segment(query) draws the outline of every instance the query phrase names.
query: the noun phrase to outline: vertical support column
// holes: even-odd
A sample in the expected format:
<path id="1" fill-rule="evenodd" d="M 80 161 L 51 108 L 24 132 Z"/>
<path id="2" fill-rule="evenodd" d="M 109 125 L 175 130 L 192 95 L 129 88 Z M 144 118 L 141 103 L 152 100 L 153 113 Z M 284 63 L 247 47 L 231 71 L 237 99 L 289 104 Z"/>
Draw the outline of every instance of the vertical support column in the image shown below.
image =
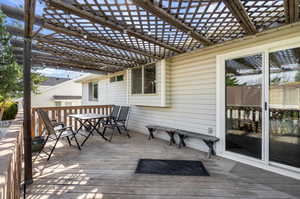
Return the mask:
<path id="1" fill-rule="evenodd" d="M 31 141 L 32 143 L 31 134 L 31 46 L 32 42 L 31 37 L 25 37 L 24 42 L 24 65 L 23 70 L 24 102 L 24 125 L 23 123 L 24 131 L 24 178 L 25 184 L 30 184 L 33 182 L 32 177 L 32 156 Z"/>

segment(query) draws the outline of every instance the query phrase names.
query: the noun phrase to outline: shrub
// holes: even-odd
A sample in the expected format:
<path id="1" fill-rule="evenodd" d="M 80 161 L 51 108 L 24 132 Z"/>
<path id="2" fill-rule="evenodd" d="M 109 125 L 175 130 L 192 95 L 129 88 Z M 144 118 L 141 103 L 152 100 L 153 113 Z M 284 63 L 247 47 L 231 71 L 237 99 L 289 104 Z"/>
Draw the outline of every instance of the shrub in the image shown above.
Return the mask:
<path id="1" fill-rule="evenodd" d="M 16 115 L 18 111 L 18 104 L 14 102 L 8 102 L 6 107 L 4 111 L 2 120 L 11 120 L 15 119 Z"/>

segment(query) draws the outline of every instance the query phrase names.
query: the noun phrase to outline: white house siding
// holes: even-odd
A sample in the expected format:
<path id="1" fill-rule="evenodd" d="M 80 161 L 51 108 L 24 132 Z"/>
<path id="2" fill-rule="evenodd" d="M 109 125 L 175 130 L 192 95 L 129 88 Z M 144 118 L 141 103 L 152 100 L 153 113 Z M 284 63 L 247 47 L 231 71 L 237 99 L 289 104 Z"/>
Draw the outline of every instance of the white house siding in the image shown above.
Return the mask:
<path id="1" fill-rule="evenodd" d="M 80 83 L 75 83 L 72 79 L 68 81 L 64 82 L 54 86 L 43 89 L 40 89 L 39 94 L 33 94 L 32 92 L 31 103 L 32 107 L 42 107 L 55 106 L 55 102 L 53 98 L 54 95 L 63 95 L 78 96 L 82 96 L 82 92 L 81 85 Z M 66 100 L 64 101 L 72 102 L 72 105 L 81 105 L 81 101 L 77 100 Z M 65 105 L 64 103 L 61 105 Z"/>
<path id="2" fill-rule="evenodd" d="M 183 129 L 204 133 L 208 133 L 208 128 L 215 129 L 215 106 L 216 102 L 215 91 L 216 85 L 215 76 L 215 56 L 213 55 L 202 57 L 197 56 L 191 57 L 186 57 L 174 58 L 168 61 L 170 78 L 169 82 L 170 84 L 168 94 L 169 92 L 170 108 L 138 107 L 133 107 L 130 116 L 129 128 L 135 131 L 146 133 L 145 125 L 150 124 L 158 124 Z M 199 148 L 199 141 L 189 141 L 189 145 L 196 147 L 200 149 L 205 150 L 207 149 L 203 146 Z M 167 136 L 163 134 L 159 137 L 167 138 Z"/>
<path id="3" fill-rule="evenodd" d="M 259 36 L 232 42 L 229 44 L 197 51 L 183 55 L 176 56 L 168 60 L 170 76 L 170 93 L 171 108 L 137 107 L 132 107 L 132 111 L 130 115 L 129 128 L 135 131 L 146 133 L 145 125 L 150 124 L 156 124 L 189 130 L 201 133 L 208 134 L 212 130 L 211 135 L 216 135 L 216 55 L 223 54 L 242 49 L 257 46 L 294 37 L 300 37 L 300 26 L 296 27 L 274 32 L 269 34 L 262 34 Z M 200 140 L 190 140 L 186 143 L 190 147 L 206 151 L 207 147 Z M 159 136 L 165 139 L 168 137 L 164 134 L 159 134 Z"/>
<path id="4" fill-rule="evenodd" d="M 265 33 L 239 40 L 199 50 L 174 57 L 167 60 L 167 72 L 166 88 L 168 106 L 163 108 L 157 106 L 156 96 L 138 96 L 138 98 L 130 96 L 127 98 L 125 94 L 127 91 L 127 82 L 129 84 L 128 89 L 130 89 L 130 75 L 128 81 L 124 81 L 117 85 L 110 85 L 110 99 L 107 104 L 117 104 L 122 102 L 126 103 L 128 99 L 129 104 L 144 104 L 148 106 L 136 106 L 132 105 L 129 122 L 129 129 L 143 133 L 148 133 L 145 127 L 148 124 L 156 124 L 189 130 L 205 134 L 216 135 L 216 103 L 217 99 L 216 94 L 216 56 L 218 55 L 253 47 L 289 38 L 300 37 L 300 25 L 279 30 L 274 29 L 271 33 Z M 190 140 L 186 143 L 190 147 L 206 151 L 207 147 L 199 140 Z M 166 134 L 157 134 L 160 138 L 167 139 Z M 86 92 L 88 90 L 85 84 L 84 96 L 88 96 Z M 160 84 L 160 78 L 158 78 L 156 83 Z M 157 107 L 148 107 L 152 105 Z M 120 91 L 124 88 L 124 92 Z"/>
<path id="5" fill-rule="evenodd" d="M 122 81 L 110 83 L 109 81 L 108 90 L 109 100 L 107 104 L 123 105 L 127 105 L 127 72 L 123 73 L 124 77 L 124 80 Z"/>
<path id="6" fill-rule="evenodd" d="M 91 101 L 89 100 L 88 87 L 88 83 L 90 82 L 84 82 L 82 83 L 83 93 L 82 101 L 83 105 L 105 105 L 109 104 L 122 105 L 127 105 L 127 76 L 125 72 L 123 73 L 117 73 L 118 75 L 123 74 L 124 74 L 124 80 L 122 81 L 110 83 L 110 81 L 108 77 L 106 79 L 94 80 L 91 82 L 98 82 L 98 100 L 96 101 Z M 115 75 L 116 74 L 112 74 L 111 76 Z"/>

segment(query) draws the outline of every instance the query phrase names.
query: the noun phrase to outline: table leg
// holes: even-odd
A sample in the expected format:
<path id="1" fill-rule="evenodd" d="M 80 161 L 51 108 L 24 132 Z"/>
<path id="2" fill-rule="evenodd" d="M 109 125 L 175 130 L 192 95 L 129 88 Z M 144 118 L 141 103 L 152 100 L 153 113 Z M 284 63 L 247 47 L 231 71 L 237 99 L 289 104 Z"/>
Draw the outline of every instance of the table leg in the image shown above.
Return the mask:
<path id="1" fill-rule="evenodd" d="M 88 123 L 93 126 L 92 127 L 91 133 L 92 132 L 95 130 L 103 139 L 107 141 L 107 139 L 97 128 L 99 125 L 101 121 L 101 119 L 99 119 L 98 122 L 97 121 L 95 125 L 92 125 L 92 124 L 89 120 Z"/>
<path id="2" fill-rule="evenodd" d="M 149 133 L 148 140 L 153 139 L 154 139 L 154 133 L 153 135 L 154 129 L 152 128 L 148 128 Z"/>
<path id="3" fill-rule="evenodd" d="M 185 147 L 186 145 L 185 141 L 184 140 L 187 136 L 180 134 L 178 134 L 179 138 L 179 143 L 178 148 Z"/>
<path id="4" fill-rule="evenodd" d="M 166 131 L 168 134 L 170 138 L 169 143 L 169 145 L 176 144 L 174 137 L 175 132 L 171 131 Z"/>

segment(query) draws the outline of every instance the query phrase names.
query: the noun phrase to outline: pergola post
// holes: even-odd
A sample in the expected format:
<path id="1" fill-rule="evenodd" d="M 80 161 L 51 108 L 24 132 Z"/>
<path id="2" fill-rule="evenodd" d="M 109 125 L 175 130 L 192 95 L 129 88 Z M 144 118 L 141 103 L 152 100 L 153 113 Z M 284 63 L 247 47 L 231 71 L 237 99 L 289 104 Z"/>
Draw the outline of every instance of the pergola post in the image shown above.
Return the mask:
<path id="1" fill-rule="evenodd" d="M 32 41 L 30 37 L 25 37 L 24 40 L 24 65 L 23 70 L 24 92 L 24 106 L 23 104 L 24 112 L 24 122 L 23 126 L 24 146 L 24 178 L 25 184 L 31 184 L 33 180 L 32 179 L 32 156 L 31 141 L 32 143 L 31 134 L 31 47 Z"/>
<path id="2" fill-rule="evenodd" d="M 31 133 L 31 50 L 33 30 L 34 19 L 35 13 L 35 0 L 24 0 L 24 9 L 25 13 L 24 18 L 25 25 L 24 36 L 24 57 L 23 74 L 24 94 L 23 98 L 24 102 L 23 108 L 24 108 L 23 135 L 24 139 L 24 176 L 25 192 L 26 190 L 26 185 L 33 183 L 32 172 L 32 164 Z"/>

